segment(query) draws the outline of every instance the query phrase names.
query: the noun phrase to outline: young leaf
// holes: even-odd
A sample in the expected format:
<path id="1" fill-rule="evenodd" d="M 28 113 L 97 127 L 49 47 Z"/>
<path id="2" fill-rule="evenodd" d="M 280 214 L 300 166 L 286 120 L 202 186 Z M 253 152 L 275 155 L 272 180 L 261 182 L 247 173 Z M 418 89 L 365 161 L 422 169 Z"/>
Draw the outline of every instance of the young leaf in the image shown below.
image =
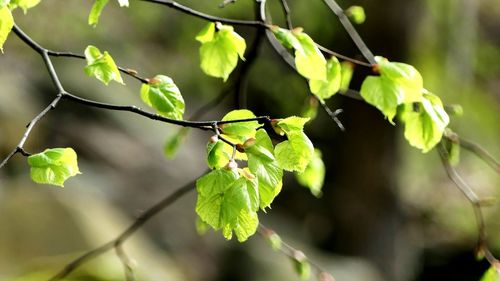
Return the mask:
<path id="1" fill-rule="evenodd" d="M 31 177 L 34 182 L 42 184 L 49 184 L 63 187 L 64 183 L 67 179 L 80 173 L 77 163 L 77 156 L 75 152 L 72 148 L 55 148 L 51 149 L 46 149 L 44 152 L 27 157 L 28 163 L 31 168 Z"/>
<path id="2" fill-rule="evenodd" d="M 315 119 L 317 115 L 319 102 L 316 98 L 312 96 L 308 96 L 305 100 L 301 112 L 300 116 L 304 118 L 308 118 L 311 120 Z"/>
<path id="3" fill-rule="evenodd" d="M 366 19 L 366 15 L 364 10 L 363 7 L 359 6 L 351 6 L 346 10 L 346 14 L 354 23 L 359 24 L 363 24 Z"/>
<path id="4" fill-rule="evenodd" d="M 88 76 L 95 77 L 106 85 L 108 85 L 111 80 L 114 80 L 119 83 L 124 84 L 119 70 L 114 61 L 106 50 L 103 54 L 96 46 L 89 45 L 85 50 L 85 57 L 87 62 L 87 66 L 85 67 L 85 71 Z"/>
<path id="5" fill-rule="evenodd" d="M 227 153 L 224 150 L 225 143 L 219 140 L 218 141 L 214 143 L 210 142 L 208 143 L 207 148 L 207 160 L 208 166 L 212 169 L 219 169 L 227 165 L 227 164 L 230 160 L 231 156 Z"/>
<path id="6" fill-rule="evenodd" d="M 275 156 L 279 167 L 285 170 L 303 172 L 311 160 L 314 152 L 314 148 L 310 140 L 303 132 L 303 128 L 305 124 L 310 119 L 293 116 L 279 121 L 275 126 L 279 127 L 287 136 L 288 140 L 280 143 L 275 147 Z"/>
<path id="7" fill-rule="evenodd" d="M 246 47 L 245 40 L 235 32 L 232 26 L 219 24 L 209 23 L 198 35 L 195 39 L 202 43 L 200 48 L 201 68 L 206 74 L 215 77 L 222 78 L 225 82 L 232 71 L 233 71 L 237 64 L 239 56 L 243 60 Z"/>
<path id="8" fill-rule="evenodd" d="M 321 52 L 316 45 L 316 44 L 306 33 L 294 31 L 292 32 L 299 42 L 302 48 L 295 49 L 295 62 L 297 70 L 300 74 L 306 78 L 313 80 L 326 80 L 327 77 L 326 72 L 327 72 L 326 61 L 324 57 Z"/>
<path id="9" fill-rule="evenodd" d="M 481 281 L 500 281 L 500 271 L 497 267 L 493 265 L 484 273 L 480 280 Z"/>
<path id="10" fill-rule="evenodd" d="M 316 149 L 315 148 L 313 156 L 310 162 L 304 171 L 300 173 L 296 173 L 296 177 L 299 183 L 304 186 L 310 189 L 311 193 L 315 196 L 319 198 L 322 194 L 321 188 L 322 189 L 325 176 L 325 166 L 322 159 L 322 155 L 320 150 Z"/>
<path id="11" fill-rule="evenodd" d="M 329 98 L 339 91 L 341 83 L 341 67 L 339 62 L 337 58 L 333 57 L 328 60 L 326 67 L 327 71 L 326 72 L 326 80 L 309 80 L 309 87 L 312 93 L 322 100 L 325 100 Z"/>
<path id="12" fill-rule="evenodd" d="M 256 130 L 260 125 L 257 121 L 248 121 L 246 122 L 228 123 L 220 125 L 223 134 L 228 136 L 239 140 L 242 142 L 246 140 L 255 136 Z M 222 119 L 222 121 L 226 121 L 244 119 L 250 119 L 256 117 L 251 111 L 244 109 L 240 110 L 234 110 L 226 114 Z"/>
<path id="13" fill-rule="evenodd" d="M 244 241 L 255 232 L 258 225 L 258 220 L 256 212 L 258 199 L 257 186 L 257 182 L 246 177 L 240 177 L 235 170 L 220 169 L 213 171 L 199 179 L 196 184 L 198 192 L 198 198 L 196 206 L 196 211 L 201 220 L 208 224 L 216 230 L 222 229 L 224 237 L 231 239 L 233 231 L 237 236 L 239 241 Z"/>
<path id="14" fill-rule="evenodd" d="M 390 122 L 393 123 L 393 119 L 396 114 L 397 110 L 397 106 L 403 101 L 403 96 L 404 94 L 398 86 L 390 80 L 384 77 L 369 76 L 365 78 L 362 84 L 360 92 L 361 95 L 366 102 L 374 106 L 379 109 Z"/>
<path id="15" fill-rule="evenodd" d="M 5 7 L 0 8 L 0 49 L 3 54 L 3 46 L 14 24 L 14 20 L 12 16 L 11 11 L 7 6 L 3 6 Z"/>
<path id="16" fill-rule="evenodd" d="M 166 117 L 178 120 L 182 120 L 185 108 L 185 104 L 182 96 L 178 88 L 170 77 L 163 75 L 158 75 L 149 80 L 149 84 L 142 84 L 141 89 L 141 98 L 144 103 L 153 108 L 156 109 L 159 114 Z"/>
<path id="17" fill-rule="evenodd" d="M 423 86 L 422 78 L 419 72 L 413 66 L 402 63 L 390 62 L 386 59 L 381 57 L 376 57 L 378 70 L 381 76 L 368 76 L 362 84 L 360 92 L 365 101 L 375 106 L 388 118 L 391 124 L 397 110 L 397 106 L 403 103 L 420 102 L 422 98 Z"/>
<path id="18" fill-rule="evenodd" d="M 303 252 L 297 250 L 293 252 L 293 256 L 292 260 L 294 267 L 295 270 L 299 276 L 302 280 L 307 280 L 310 276 L 311 272 L 311 268 L 309 263 L 306 257 Z"/>
<path id="19" fill-rule="evenodd" d="M 175 156 L 180 146 L 184 141 L 189 130 L 188 128 L 184 127 L 165 141 L 163 152 L 168 159 L 173 159 Z"/>
<path id="20" fill-rule="evenodd" d="M 34 7 L 40 3 L 42 1 L 40 0 L 11 0 L 9 6 L 11 9 L 12 10 L 18 7 L 20 7 L 26 15 L 27 10 Z"/>
<path id="21" fill-rule="evenodd" d="M 277 38 L 283 46 L 290 49 L 294 49 L 295 63 L 299 74 L 308 79 L 315 80 L 326 80 L 327 75 L 326 61 L 324 57 L 314 41 L 305 33 L 303 33 L 301 29 L 296 29 L 292 31 L 276 27 L 271 29 Z"/>
<path id="22" fill-rule="evenodd" d="M 443 107 L 440 99 L 435 95 L 428 93 L 424 93 L 422 100 L 422 102 L 417 104 L 418 109 L 416 112 L 411 104 L 403 106 L 402 120 L 405 122 L 405 137 L 411 145 L 420 149 L 421 149 L 424 154 L 434 147 L 441 139 L 445 129 L 449 122 L 449 118 Z"/>
<path id="23" fill-rule="evenodd" d="M 351 82 L 354 70 L 354 64 L 348 61 L 344 61 L 340 63 L 341 67 L 341 75 L 340 92 L 344 92 L 349 89 L 350 82 Z"/>
<path id="24" fill-rule="evenodd" d="M 281 190 L 282 184 L 283 170 L 278 165 L 273 154 L 273 146 L 270 138 L 264 129 L 261 129 L 257 131 L 255 138 L 255 142 L 244 149 L 248 156 L 248 169 L 258 178 L 258 186 L 260 198 L 259 206 L 263 210 L 269 206 Z"/>
<path id="25" fill-rule="evenodd" d="M 303 172 L 311 160 L 314 152 L 314 148 L 311 142 L 307 136 L 302 132 L 299 133 L 287 134 L 289 140 L 279 143 L 275 148 L 275 156 L 277 160 L 278 165 L 283 169 L 288 171 L 292 171 Z"/>
<path id="26" fill-rule="evenodd" d="M 88 24 L 94 27 L 96 27 L 98 23 L 100 15 L 101 15 L 102 11 L 107 4 L 109 0 L 95 0 L 95 1 L 91 9 L 88 19 Z"/>

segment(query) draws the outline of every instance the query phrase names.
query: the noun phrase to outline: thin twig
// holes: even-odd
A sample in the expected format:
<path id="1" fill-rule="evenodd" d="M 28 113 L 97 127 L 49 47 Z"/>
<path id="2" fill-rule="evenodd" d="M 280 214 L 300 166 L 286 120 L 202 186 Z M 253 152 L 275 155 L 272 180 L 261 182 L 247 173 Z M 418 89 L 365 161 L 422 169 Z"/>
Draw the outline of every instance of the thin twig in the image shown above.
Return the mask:
<path id="1" fill-rule="evenodd" d="M 339 19 L 345 30 L 349 35 L 359 50 L 368 62 L 373 65 L 377 63 L 373 54 L 361 38 L 352 24 L 345 14 L 343 10 L 337 3 L 335 0 L 322 0 L 334 13 Z"/>
<path id="2" fill-rule="evenodd" d="M 110 250 L 121 246 L 126 240 L 147 222 L 189 192 L 193 190 L 195 181 L 191 181 L 164 198 L 145 212 L 139 217 L 124 231 L 114 239 L 103 245 L 85 253 L 65 266 L 61 271 L 48 280 L 50 281 L 56 281 L 61 280 L 78 268 L 84 264 Z"/>
<path id="3" fill-rule="evenodd" d="M 249 26 L 270 28 L 270 25 L 268 25 L 264 22 L 260 21 L 254 21 L 240 20 L 230 19 L 209 15 L 190 8 L 180 4 L 174 1 L 162 0 L 139 0 L 141 1 L 153 3 L 163 5 L 175 9 L 184 13 L 190 15 L 210 21 L 217 22 L 234 25 Z"/>
<path id="4" fill-rule="evenodd" d="M 352 62 L 353 63 L 362 66 L 372 68 L 373 66 L 372 64 L 361 61 L 341 54 L 333 51 L 321 45 L 317 44 L 316 45 L 319 49 L 325 53 L 343 60 Z"/>
<path id="5" fill-rule="evenodd" d="M 448 130 L 443 136 L 455 144 L 459 144 L 463 148 L 470 151 L 480 158 L 493 169 L 496 173 L 500 173 L 500 164 L 488 151 L 478 144 L 472 141 L 463 138 L 454 132 Z"/>
<path id="6" fill-rule="evenodd" d="M 280 242 L 281 246 L 277 250 L 281 252 L 284 255 L 293 260 L 297 260 L 297 253 L 300 253 L 301 257 L 311 265 L 313 269 L 317 272 L 318 275 L 322 275 L 327 276 L 333 278 L 329 273 L 318 264 L 312 260 L 307 257 L 303 252 L 299 250 L 282 240 L 282 238 L 280 235 Z M 259 222 L 258 232 L 263 238 L 268 239 L 272 235 L 277 233 L 274 230 L 266 226 Z"/>
<path id="7" fill-rule="evenodd" d="M 135 274 L 133 268 L 132 262 L 124 250 L 122 244 L 119 244 L 114 247 L 115 249 L 116 254 L 120 260 L 124 267 L 126 281 L 136 281 Z"/>
<path id="8" fill-rule="evenodd" d="M 288 29 L 291 30 L 293 29 L 293 26 L 291 18 L 291 13 L 287 0 L 281 0 L 280 2 L 284 13 Z"/>
<path id="9" fill-rule="evenodd" d="M 481 200 L 474 191 L 462 178 L 450 163 L 449 156 L 447 151 L 443 142 L 441 142 L 437 147 L 438 152 L 442 163 L 449 178 L 463 194 L 471 204 L 473 208 L 477 223 L 478 227 L 478 234 L 477 251 L 480 251 L 481 253 L 491 265 L 497 264 L 498 260 L 494 256 L 489 249 L 487 245 L 487 235 L 485 222 L 483 214 L 481 208 Z"/>
<path id="10" fill-rule="evenodd" d="M 25 156 L 29 156 L 30 154 L 24 150 L 24 145 L 36 124 L 51 110 L 55 108 L 61 99 L 63 95 L 57 95 L 55 99 L 43 110 L 36 116 L 30 121 L 21 139 L 17 145 L 0 164 L 0 169 L 4 167 L 7 163 L 15 154 L 19 153 Z"/>

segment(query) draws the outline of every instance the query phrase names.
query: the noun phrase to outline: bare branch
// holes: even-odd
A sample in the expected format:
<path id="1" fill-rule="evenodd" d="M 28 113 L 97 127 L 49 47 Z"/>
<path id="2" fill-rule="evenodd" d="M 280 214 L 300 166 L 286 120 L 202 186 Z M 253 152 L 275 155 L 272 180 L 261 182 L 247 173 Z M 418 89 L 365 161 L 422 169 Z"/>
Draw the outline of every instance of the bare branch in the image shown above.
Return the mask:
<path id="1" fill-rule="evenodd" d="M 61 271 L 48 280 L 51 281 L 56 281 L 61 280 L 78 268 L 84 264 L 108 251 L 115 248 L 119 257 L 123 260 L 123 251 L 119 255 L 121 245 L 133 234 L 145 224 L 159 213 L 174 203 L 188 193 L 193 190 L 195 181 L 191 181 L 167 196 L 163 199 L 151 207 L 139 217 L 124 231 L 116 238 L 101 246 L 85 253 L 65 266 Z"/>
<path id="2" fill-rule="evenodd" d="M 338 4 L 335 0 L 322 0 L 334 13 L 339 19 L 345 30 L 349 35 L 359 50 L 368 62 L 373 65 L 377 63 L 373 54 L 361 38 L 352 24 L 345 14 L 342 8 Z"/>

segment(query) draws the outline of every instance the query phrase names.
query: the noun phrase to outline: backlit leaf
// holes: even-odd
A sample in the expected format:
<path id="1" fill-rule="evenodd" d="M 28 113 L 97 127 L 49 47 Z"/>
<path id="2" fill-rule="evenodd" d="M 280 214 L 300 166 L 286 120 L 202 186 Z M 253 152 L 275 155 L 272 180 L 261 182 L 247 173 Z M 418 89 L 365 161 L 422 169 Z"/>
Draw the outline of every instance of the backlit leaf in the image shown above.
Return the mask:
<path id="1" fill-rule="evenodd" d="M 208 166 L 212 169 L 218 169 L 223 167 L 226 166 L 229 161 L 231 157 L 224 149 L 225 143 L 219 140 L 218 141 L 214 143 L 210 142 L 208 143 L 207 148 L 207 160 Z"/>
<path id="2" fill-rule="evenodd" d="M 108 85 L 111 80 L 113 80 L 119 83 L 124 84 L 119 70 L 114 61 L 107 51 L 101 53 L 99 49 L 95 46 L 89 45 L 85 50 L 85 56 L 87 63 L 85 70 L 86 74 L 92 77 L 95 77 L 106 85 Z"/>
<path id="3" fill-rule="evenodd" d="M 449 118 L 444 109 L 440 99 L 436 96 L 429 93 L 424 93 L 423 98 L 421 103 L 416 104 L 416 110 L 412 104 L 406 105 L 403 108 L 402 119 L 405 124 L 405 137 L 411 145 L 420 149 L 425 153 L 434 147 L 441 139 L 445 129 L 449 122 Z"/>
<path id="4" fill-rule="evenodd" d="M 350 6 L 346 11 L 346 13 L 351 20 L 355 23 L 358 24 L 363 24 L 366 19 L 366 15 L 364 10 L 363 7 L 359 6 Z"/>
<path id="5" fill-rule="evenodd" d="M 178 88 L 170 77 L 163 75 L 158 75 L 150 80 L 149 84 L 142 84 L 141 89 L 141 98 L 144 103 L 153 108 L 161 115 L 170 118 L 178 120 L 182 120 L 185 108 L 185 104 L 182 96 Z"/>
<path id="6" fill-rule="evenodd" d="M 28 163 L 31 168 L 31 178 L 34 182 L 42 184 L 49 184 L 63 187 L 64 183 L 67 179 L 80 173 L 77 162 L 77 156 L 75 152 L 72 148 L 55 148 L 51 149 L 47 149 L 43 152 L 28 157 Z"/>
<path id="7" fill-rule="evenodd" d="M 311 160 L 304 171 L 296 174 L 296 178 L 300 184 L 310 189 L 311 192 L 314 196 L 319 197 L 322 195 L 322 189 L 324 181 L 325 175 L 325 166 L 323 162 L 321 152 L 315 148 L 313 156 Z"/>
<path id="8" fill-rule="evenodd" d="M 208 75 L 215 77 L 222 78 L 225 82 L 236 66 L 239 58 L 244 59 L 244 54 L 246 47 L 245 40 L 235 32 L 232 26 L 210 23 L 197 35 L 196 39 L 202 44 L 200 48 L 201 69 Z"/>
<path id="9" fill-rule="evenodd" d="M 480 280 L 481 281 L 500 281 L 500 270 L 494 266 L 491 266 L 483 275 Z"/>
<path id="10" fill-rule="evenodd" d="M 18 7 L 22 9 L 25 14 L 26 14 L 27 10 L 34 7 L 40 3 L 42 1 L 40 0 L 11 0 L 9 6 L 12 10 Z"/>
<path id="11" fill-rule="evenodd" d="M 320 99 L 324 100 L 329 98 L 339 91 L 341 83 L 341 67 L 339 62 L 337 58 L 333 57 L 328 60 L 326 67 L 327 70 L 326 75 L 326 80 L 309 80 L 309 87 L 312 93 L 316 95 Z"/>
<path id="12" fill-rule="evenodd" d="M 6 6 L 2 7 L 4 8 L 0 8 L 0 49 L 3 54 L 3 46 L 14 24 L 14 20 L 11 13 L 10 9 Z"/>
<path id="13" fill-rule="evenodd" d="M 351 82 L 354 70 L 354 66 L 352 62 L 344 61 L 340 63 L 341 67 L 341 75 L 340 92 L 344 92 L 349 89 L 350 82 Z"/>
<path id="14" fill-rule="evenodd" d="M 95 0 L 95 1 L 91 9 L 88 19 L 88 24 L 94 27 L 96 27 L 99 21 L 99 18 L 104 8 L 107 4 L 109 0 Z"/>
<path id="15" fill-rule="evenodd" d="M 256 121 L 247 121 L 245 122 L 241 122 L 221 124 L 219 127 L 222 129 L 223 134 L 238 140 L 242 142 L 246 140 L 255 136 L 256 130 L 261 125 Z M 244 109 L 240 110 L 234 110 L 226 114 L 222 119 L 222 121 L 238 120 L 247 119 L 251 119 L 256 117 L 251 111 Z"/>
<path id="16" fill-rule="evenodd" d="M 300 133 L 295 133 L 287 135 L 289 140 L 279 143 L 275 148 L 275 156 L 277 160 L 278 165 L 285 170 L 292 171 L 303 172 L 311 160 L 313 155 L 314 148 L 311 142 L 307 136 L 302 132 Z"/>

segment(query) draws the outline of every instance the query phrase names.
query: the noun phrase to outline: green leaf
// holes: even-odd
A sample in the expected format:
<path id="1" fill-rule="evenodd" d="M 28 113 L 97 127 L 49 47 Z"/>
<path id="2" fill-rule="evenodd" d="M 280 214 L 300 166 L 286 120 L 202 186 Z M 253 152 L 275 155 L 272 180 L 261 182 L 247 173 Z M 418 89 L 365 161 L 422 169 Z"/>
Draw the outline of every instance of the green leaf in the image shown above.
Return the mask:
<path id="1" fill-rule="evenodd" d="M 301 117 L 308 118 L 311 120 L 315 119 L 317 115 L 318 109 L 318 105 L 319 105 L 318 101 L 315 97 L 311 96 L 308 96 L 305 100 L 304 104 L 301 111 Z"/>
<path id="2" fill-rule="evenodd" d="M 298 251 L 297 250 L 293 252 L 293 256 L 292 260 L 294 268 L 296 272 L 302 280 L 307 280 L 310 276 L 311 272 L 311 268 L 309 263 L 306 257 L 303 253 L 304 252 Z"/>
<path id="3" fill-rule="evenodd" d="M 166 141 L 164 145 L 164 149 L 163 151 L 165 155 L 168 159 L 173 159 L 177 153 L 181 144 L 183 143 L 189 130 L 188 128 L 184 127 L 183 127 L 175 134 L 169 137 Z"/>
<path id="4" fill-rule="evenodd" d="M 400 87 L 403 93 L 403 103 L 416 102 L 420 102 L 422 97 L 423 87 L 423 81 L 422 77 L 418 71 L 412 66 L 407 64 L 396 62 L 390 62 L 386 59 L 378 56 L 374 58 L 377 60 L 380 73 L 381 77 L 387 78 Z"/>
<path id="5" fill-rule="evenodd" d="M 42 1 L 40 0 L 11 0 L 9 6 L 11 9 L 12 10 L 18 7 L 20 7 L 26 15 L 27 10 L 34 7 L 40 3 Z"/>
<path id="6" fill-rule="evenodd" d="M 424 93 L 422 101 L 423 102 L 415 104 L 417 108 L 415 112 L 413 104 L 408 104 L 403 107 L 402 118 L 405 124 L 405 137 L 411 145 L 420 149 L 425 153 L 434 147 L 441 139 L 445 129 L 449 122 L 449 118 L 443 107 L 440 99 L 436 96 L 429 93 Z"/>
<path id="7" fill-rule="evenodd" d="M 182 96 L 178 88 L 170 77 L 163 75 L 158 75 L 150 80 L 149 84 L 142 84 L 141 89 L 141 98 L 144 103 L 153 108 L 161 115 L 171 119 L 182 120 L 185 108 L 185 104 Z"/>
<path id="8" fill-rule="evenodd" d="M 326 80 L 327 76 L 326 74 L 327 70 L 326 61 L 324 57 L 314 41 L 305 33 L 301 32 L 293 32 L 294 35 L 298 40 L 302 48 L 295 49 L 295 62 L 298 72 L 303 76 L 308 79 L 315 80 Z"/>
<path id="9" fill-rule="evenodd" d="M 276 27 L 271 28 L 279 42 L 285 47 L 290 49 L 294 49 L 295 63 L 297 70 L 303 77 L 313 80 L 326 80 L 327 76 L 326 74 L 327 70 L 326 61 L 324 57 L 314 41 L 307 34 L 302 32 L 302 29 L 298 28 L 292 31 Z"/>
<path id="10" fill-rule="evenodd" d="M 309 118 L 305 118 L 294 116 L 279 120 L 277 124 L 286 134 L 290 134 L 303 132 L 304 125 L 309 121 Z"/>
<path id="11" fill-rule="evenodd" d="M 322 100 L 328 99 L 329 98 L 339 91 L 341 83 L 341 67 L 339 62 L 337 58 L 333 57 L 328 60 L 326 67 L 326 80 L 309 80 L 309 87 L 312 93 Z"/>
<path id="12" fill-rule="evenodd" d="M 341 75 L 340 92 L 344 92 L 349 89 L 350 82 L 351 82 L 354 70 L 354 66 L 351 62 L 345 61 L 344 61 L 340 63 L 341 67 Z"/>
<path id="13" fill-rule="evenodd" d="M 111 80 L 113 80 L 121 84 L 124 84 L 119 70 L 114 61 L 106 50 L 103 54 L 96 46 L 89 45 L 85 50 L 85 57 L 87 62 L 87 66 L 85 67 L 85 71 L 88 76 L 95 77 L 106 85 L 108 85 Z"/>
<path id="14" fill-rule="evenodd" d="M 303 128 L 305 124 L 310 119 L 294 116 L 292 116 L 278 121 L 275 127 L 277 127 L 287 135 L 288 140 L 280 143 L 275 147 L 275 156 L 277 160 L 278 166 L 285 170 L 303 172 L 312 158 L 314 149 L 312 144 L 308 137 L 303 132 Z"/>
<path id="15" fill-rule="evenodd" d="M 268 240 L 270 244 L 272 249 L 276 251 L 280 249 L 281 249 L 282 243 L 282 241 L 279 235 L 275 233 L 272 233 L 268 238 Z"/>
<path id="16" fill-rule="evenodd" d="M 207 148 L 207 162 L 208 166 L 212 169 L 218 169 L 223 167 L 227 165 L 227 164 L 230 160 L 231 156 L 227 153 L 224 150 L 225 143 L 219 140 L 218 141 L 214 143 L 210 142 L 208 143 Z"/>
<path id="17" fill-rule="evenodd" d="M 257 183 L 255 179 L 250 179 L 247 177 L 239 177 L 235 170 L 218 169 L 220 170 L 215 170 L 204 176 L 197 181 L 198 198 L 196 207 L 196 211 L 201 220 L 208 224 L 216 230 L 222 229 L 224 237 L 231 239 L 233 231 L 241 242 L 244 241 L 255 232 L 258 225 L 258 218 L 256 212 L 258 205 L 258 198 Z"/>
<path id="18" fill-rule="evenodd" d="M 298 39 L 294 36 L 290 30 L 284 29 L 277 27 L 273 27 L 272 30 L 275 36 L 280 43 L 285 47 L 289 49 L 302 49 L 302 47 Z"/>
<path id="19" fill-rule="evenodd" d="M 221 128 L 223 134 L 228 136 L 239 140 L 243 142 L 244 141 L 255 136 L 256 130 L 261 125 L 256 121 L 249 121 L 245 122 L 241 122 L 221 124 L 219 127 Z M 256 117 L 251 111 L 245 109 L 241 110 L 234 110 L 226 114 L 222 119 L 222 121 L 238 120 L 245 119 L 251 119 Z"/>
<path id="20" fill-rule="evenodd" d="M 14 20 L 11 13 L 10 9 L 8 7 L 4 6 L 3 8 L 0 8 L 0 49 L 3 54 L 3 46 L 14 24 Z"/>
<path id="21" fill-rule="evenodd" d="M 233 71 L 237 64 L 239 56 L 243 60 L 246 47 L 245 40 L 235 32 L 232 26 L 217 24 L 217 31 L 216 28 L 216 24 L 210 22 L 198 35 L 195 39 L 202 43 L 200 49 L 201 69 L 208 75 L 215 77 L 222 78 L 225 82 L 232 71 Z"/>
<path id="22" fill-rule="evenodd" d="M 390 62 L 386 59 L 382 57 L 376 57 L 378 69 L 381 76 L 368 76 L 362 84 L 360 94 L 368 103 L 376 107 L 388 118 L 391 123 L 396 113 L 398 105 L 405 103 L 418 102 L 422 101 L 423 83 L 422 78 L 420 74 L 413 66 L 402 63 Z"/>
<path id="23" fill-rule="evenodd" d="M 347 16 L 355 23 L 358 24 L 363 24 L 366 19 L 366 15 L 363 7 L 359 6 L 350 6 L 346 11 Z"/>
<path id="24" fill-rule="evenodd" d="M 322 159 L 322 155 L 320 150 L 315 149 L 312 159 L 303 172 L 295 174 L 297 179 L 300 184 L 310 189 L 311 192 L 314 196 L 319 197 L 322 195 L 322 189 L 324 181 L 325 175 L 325 166 Z"/>
<path id="25" fill-rule="evenodd" d="M 205 234 L 208 230 L 210 226 L 199 218 L 200 217 L 197 217 L 196 222 L 196 229 L 198 234 L 201 235 Z"/>
<path id="26" fill-rule="evenodd" d="M 499 270 L 493 265 L 487 270 L 481 278 L 480 281 L 500 281 L 500 270 Z"/>
<path id="27" fill-rule="evenodd" d="M 248 169 L 258 178 L 258 186 L 260 198 L 260 202 L 259 205 L 262 210 L 270 206 L 274 199 L 279 193 L 281 191 L 282 185 L 283 170 L 278 165 L 273 154 L 274 149 L 270 138 L 264 129 L 257 130 L 255 142 L 250 146 L 244 149 L 248 156 Z"/>
<path id="28" fill-rule="evenodd" d="M 398 86 L 390 80 L 383 77 L 369 76 L 365 78 L 362 84 L 360 92 L 361 95 L 366 102 L 374 106 L 379 109 L 390 122 L 394 124 L 393 119 L 396 114 L 397 110 L 397 106 L 402 102 L 404 94 Z"/>
<path id="29" fill-rule="evenodd" d="M 298 133 L 288 134 L 288 140 L 280 143 L 275 147 L 275 156 L 277 160 L 278 165 L 283 169 L 288 171 L 292 171 L 303 172 L 311 160 L 313 156 L 314 148 L 311 142 L 307 136 L 302 132 Z"/>
<path id="30" fill-rule="evenodd" d="M 51 149 L 46 149 L 44 152 L 27 157 L 28 163 L 31 168 L 31 177 L 34 182 L 42 184 L 49 184 L 63 187 L 64 183 L 67 179 L 80 173 L 77 163 L 77 156 L 75 152 L 72 148 L 55 148 Z"/>
<path id="31" fill-rule="evenodd" d="M 100 15 L 101 15 L 102 11 L 107 4 L 109 0 L 95 0 L 95 1 L 91 9 L 88 19 L 88 24 L 94 27 L 96 27 L 98 23 Z"/>

